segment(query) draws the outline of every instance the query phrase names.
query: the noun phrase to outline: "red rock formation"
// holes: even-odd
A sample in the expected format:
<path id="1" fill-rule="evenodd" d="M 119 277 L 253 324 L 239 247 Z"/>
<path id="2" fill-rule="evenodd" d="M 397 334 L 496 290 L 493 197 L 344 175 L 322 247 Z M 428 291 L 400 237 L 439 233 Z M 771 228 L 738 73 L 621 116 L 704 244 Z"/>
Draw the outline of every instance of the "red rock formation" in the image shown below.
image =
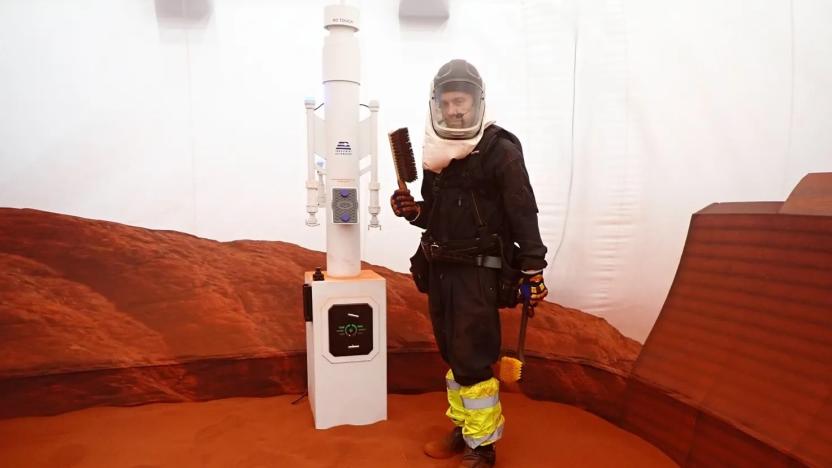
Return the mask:
<path id="1" fill-rule="evenodd" d="M 832 466 L 832 282 L 832 173 L 812 174 L 804 178 L 785 203 L 716 203 L 694 214 L 677 273 L 665 303 L 633 371 L 626 394 L 623 426 L 661 448 L 680 464 L 694 466 Z"/>
<path id="2" fill-rule="evenodd" d="M 282 242 L 250 241 L 218 242 L 171 231 L 159 231 L 33 210 L 2 208 L 0 218 L 0 417 L 54 413 L 97 404 L 126 405 L 157 401 L 201 400 L 229 396 L 252 396 L 304 391 L 305 383 L 305 334 L 300 301 L 303 272 L 325 264 L 325 254 Z M 531 396 L 571 401 L 610 417 L 641 345 L 624 337 L 601 318 L 548 303 L 540 305 L 528 333 L 525 389 Z M 415 392 L 442 389 L 444 366 L 435 351 L 425 297 L 416 291 L 408 275 L 366 264 L 388 280 L 388 337 L 391 391 Z M 503 312 L 504 344 L 511 350 L 515 345 L 519 310 Z"/>

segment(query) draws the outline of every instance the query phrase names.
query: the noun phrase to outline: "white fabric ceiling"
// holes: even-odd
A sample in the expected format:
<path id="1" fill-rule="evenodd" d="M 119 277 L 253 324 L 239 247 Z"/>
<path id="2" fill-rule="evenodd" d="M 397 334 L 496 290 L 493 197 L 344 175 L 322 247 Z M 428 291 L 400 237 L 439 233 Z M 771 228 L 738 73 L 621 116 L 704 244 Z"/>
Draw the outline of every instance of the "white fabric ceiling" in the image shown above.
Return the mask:
<path id="1" fill-rule="evenodd" d="M 547 278 L 554 301 L 602 316 L 627 335 L 643 341 L 652 326 L 671 284 L 692 212 L 716 201 L 783 200 L 805 172 L 832 171 L 832 5 L 826 0 L 737 2 L 633 0 L 551 1 L 453 0 L 447 21 L 400 21 L 397 1 L 348 1 L 362 8 L 363 99 L 380 99 L 382 129 L 410 126 L 414 147 L 419 148 L 429 79 L 440 64 L 451 58 L 464 57 L 477 65 L 486 80 L 492 116 L 521 138 L 540 206 L 541 229 L 550 251 Z M 305 127 L 303 98 L 321 97 L 320 64 L 323 1 L 192 0 L 172 2 L 194 14 L 177 16 L 166 0 L 93 0 L 81 2 L 6 0 L 0 8 L 0 206 L 28 207 L 155 228 L 174 229 L 221 240 L 245 238 L 278 239 L 322 250 L 324 231 L 304 227 Z M 365 233 L 363 259 L 405 272 L 419 233 L 393 217 L 385 203 L 381 230 Z M 386 196 L 396 185 L 386 151 L 379 170 Z"/>

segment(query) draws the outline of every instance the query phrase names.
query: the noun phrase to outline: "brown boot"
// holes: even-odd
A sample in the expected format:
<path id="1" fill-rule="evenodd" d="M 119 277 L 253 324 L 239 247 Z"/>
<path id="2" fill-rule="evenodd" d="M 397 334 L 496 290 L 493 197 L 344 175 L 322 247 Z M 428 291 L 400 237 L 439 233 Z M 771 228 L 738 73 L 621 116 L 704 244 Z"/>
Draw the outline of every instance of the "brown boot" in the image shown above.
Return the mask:
<path id="1" fill-rule="evenodd" d="M 496 452 L 493 444 L 483 446 L 479 446 L 474 449 L 466 447 L 465 454 L 459 467 L 460 468 L 492 468 L 496 461 Z"/>
<path id="2" fill-rule="evenodd" d="M 455 427 L 451 432 L 439 439 L 431 441 L 425 444 L 423 448 L 425 454 L 432 458 L 443 459 L 450 458 L 457 454 L 462 453 L 466 446 L 462 434 L 462 427 Z"/>

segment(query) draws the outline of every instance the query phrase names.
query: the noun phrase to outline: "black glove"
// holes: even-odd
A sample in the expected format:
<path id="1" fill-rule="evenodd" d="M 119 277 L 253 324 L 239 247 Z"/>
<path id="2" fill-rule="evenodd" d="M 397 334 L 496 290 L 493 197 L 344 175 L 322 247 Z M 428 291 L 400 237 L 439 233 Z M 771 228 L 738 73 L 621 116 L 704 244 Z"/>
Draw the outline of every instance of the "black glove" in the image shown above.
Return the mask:
<path id="1" fill-rule="evenodd" d="M 545 285 L 542 274 L 538 272 L 538 273 L 529 274 L 523 273 L 519 281 L 519 297 L 521 301 L 527 299 L 533 307 L 548 295 L 548 290 Z"/>
<path id="2" fill-rule="evenodd" d="M 390 199 L 392 209 L 395 215 L 399 217 L 403 217 L 409 221 L 415 220 L 420 215 L 420 207 L 416 202 L 408 189 L 398 189 L 393 194 Z"/>

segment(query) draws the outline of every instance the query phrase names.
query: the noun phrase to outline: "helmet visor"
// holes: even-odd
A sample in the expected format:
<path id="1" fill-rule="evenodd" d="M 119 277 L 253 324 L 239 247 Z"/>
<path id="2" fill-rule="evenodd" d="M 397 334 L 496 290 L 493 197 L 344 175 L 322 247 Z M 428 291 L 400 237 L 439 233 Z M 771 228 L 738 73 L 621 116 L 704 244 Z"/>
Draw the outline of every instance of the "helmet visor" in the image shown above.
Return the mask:
<path id="1" fill-rule="evenodd" d="M 467 139 L 476 135 L 480 129 L 484 112 L 484 98 L 482 88 L 476 84 L 469 81 L 455 80 L 439 84 L 433 90 L 430 103 L 430 109 L 433 127 L 439 137 L 449 139 Z"/>

